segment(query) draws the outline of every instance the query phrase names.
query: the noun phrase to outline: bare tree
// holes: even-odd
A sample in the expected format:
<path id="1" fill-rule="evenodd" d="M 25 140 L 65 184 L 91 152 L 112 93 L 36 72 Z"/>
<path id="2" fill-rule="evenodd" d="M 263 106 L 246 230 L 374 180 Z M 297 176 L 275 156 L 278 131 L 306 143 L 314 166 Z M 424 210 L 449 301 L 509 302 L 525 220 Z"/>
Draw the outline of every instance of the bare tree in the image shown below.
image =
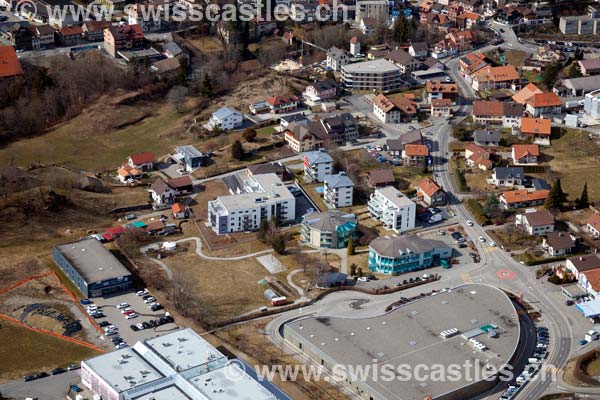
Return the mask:
<path id="1" fill-rule="evenodd" d="M 191 271 L 183 266 L 174 268 L 169 290 L 169 295 L 175 309 L 185 317 L 191 317 L 196 315 L 198 303 L 194 294 L 196 287 L 196 281 Z"/>
<path id="2" fill-rule="evenodd" d="M 167 97 L 169 102 L 170 102 L 177 113 L 182 113 L 184 110 L 185 101 L 188 94 L 188 90 L 186 87 L 177 85 L 173 87 L 169 92 Z"/>

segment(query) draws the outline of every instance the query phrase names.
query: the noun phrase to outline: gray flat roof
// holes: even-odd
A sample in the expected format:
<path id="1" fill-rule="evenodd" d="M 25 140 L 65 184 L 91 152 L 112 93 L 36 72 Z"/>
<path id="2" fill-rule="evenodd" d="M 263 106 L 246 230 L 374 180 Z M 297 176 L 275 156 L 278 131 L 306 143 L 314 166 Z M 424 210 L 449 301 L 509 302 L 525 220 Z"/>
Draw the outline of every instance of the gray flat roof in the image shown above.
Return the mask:
<path id="1" fill-rule="evenodd" d="M 97 240 L 93 238 L 89 238 L 55 246 L 59 251 L 82 276 L 88 283 L 98 282 L 115 278 L 129 276 L 131 274 L 116 257 Z"/>
<path id="2" fill-rule="evenodd" d="M 350 73 L 379 73 L 392 72 L 396 71 L 400 72 L 400 68 L 393 63 L 389 61 L 382 59 L 378 59 L 374 60 L 350 64 L 342 66 L 342 69 Z"/>
<path id="3" fill-rule="evenodd" d="M 235 365 L 234 363 L 219 369 L 211 371 L 191 379 L 190 382 L 203 394 L 211 400 L 276 400 L 275 396 L 258 382 L 252 378 Z M 232 384 L 232 377 L 236 377 L 235 384 Z"/>
<path id="4" fill-rule="evenodd" d="M 173 385 L 156 391 L 145 394 L 139 397 L 135 397 L 131 400 L 191 400 L 192 398 L 188 396 L 180 390 L 177 386 Z"/>
<path id="5" fill-rule="evenodd" d="M 309 317 L 286 324 L 284 335 L 294 335 L 302 339 L 304 350 L 317 349 L 338 364 L 349 366 L 357 366 L 390 364 L 396 366 L 407 364 L 414 367 L 419 364 L 430 366 L 438 364 L 444 365 L 457 364 L 461 366 L 466 362 L 488 364 L 500 369 L 511 359 L 518 346 L 520 331 L 517 312 L 507 295 L 497 288 L 480 284 L 470 284 L 418 300 L 400 307 L 388 313 L 371 318 Z M 475 382 L 466 380 L 464 369 L 459 380 L 428 380 L 422 381 L 393 379 L 389 381 L 374 380 L 371 372 L 366 381 L 373 390 L 388 399 L 419 399 L 428 396 L 436 397 L 458 390 Z M 442 331 L 457 328 L 461 334 L 489 324 L 493 324 L 499 334 L 497 338 L 491 338 L 486 334 L 478 335 L 475 339 L 489 347 L 488 351 L 478 351 L 460 334 L 444 340 L 439 336 Z M 471 368 L 471 378 L 475 368 Z"/>

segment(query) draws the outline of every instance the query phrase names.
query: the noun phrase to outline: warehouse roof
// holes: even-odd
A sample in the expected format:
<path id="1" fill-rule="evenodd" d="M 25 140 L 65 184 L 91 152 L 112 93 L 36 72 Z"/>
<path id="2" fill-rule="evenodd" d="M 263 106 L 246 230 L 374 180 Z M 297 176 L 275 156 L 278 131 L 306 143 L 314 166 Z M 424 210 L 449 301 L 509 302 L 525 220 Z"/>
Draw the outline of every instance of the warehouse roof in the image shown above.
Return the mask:
<path id="1" fill-rule="evenodd" d="M 116 257 L 97 240 L 93 238 L 89 238 L 56 246 L 57 249 L 83 277 L 87 283 L 98 282 L 115 278 L 132 275 Z"/>
<path id="2" fill-rule="evenodd" d="M 491 286 L 479 284 L 470 284 L 414 301 L 385 314 L 370 318 L 313 316 L 289 322 L 284 329 L 285 339 L 301 340 L 303 350 L 330 360 L 335 363 L 348 366 L 369 365 L 408 365 L 412 367 L 419 365 L 464 365 L 467 361 L 480 367 L 479 373 L 485 374 L 483 364 L 488 363 L 497 370 L 509 362 L 519 343 L 520 331 L 517 313 L 511 301 L 503 291 Z M 443 379 L 422 380 L 384 379 L 374 380 L 371 373 L 365 382 L 374 390 L 388 398 L 397 398 L 397 394 L 406 399 L 421 399 L 429 396 L 436 398 L 478 382 L 468 378 L 465 372 L 455 382 Z M 458 335 L 445 339 L 439 336 L 441 332 L 455 327 L 461 334 L 480 328 L 481 334 L 473 338 L 489 347 L 489 351 L 481 352 L 476 350 L 464 336 Z M 494 328 L 499 335 L 491 339 L 484 331 Z"/>

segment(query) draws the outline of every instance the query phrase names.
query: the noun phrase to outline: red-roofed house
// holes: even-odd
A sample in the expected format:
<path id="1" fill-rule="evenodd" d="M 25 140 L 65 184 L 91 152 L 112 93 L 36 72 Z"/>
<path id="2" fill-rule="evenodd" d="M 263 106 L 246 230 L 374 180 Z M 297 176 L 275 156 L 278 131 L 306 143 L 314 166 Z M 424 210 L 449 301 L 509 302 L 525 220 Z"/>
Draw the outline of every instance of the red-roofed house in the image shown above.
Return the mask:
<path id="1" fill-rule="evenodd" d="M 265 100 L 270 109 L 271 113 L 277 114 L 290 112 L 296 110 L 298 106 L 298 97 L 291 95 L 280 95 L 278 96 L 270 97 Z"/>
<path id="2" fill-rule="evenodd" d="M 471 167 L 478 168 L 484 170 L 491 170 L 493 166 L 493 162 L 490 160 L 491 152 L 484 148 L 473 143 L 469 143 L 465 150 L 465 155 L 466 164 Z"/>
<path id="3" fill-rule="evenodd" d="M 13 46 L 0 46 L 0 78 L 8 78 L 16 76 L 23 74 L 23 70 L 16 54 L 16 52 Z"/>
<path id="4" fill-rule="evenodd" d="M 404 165 L 411 166 L 423 166 L 427 157 L 429 153 L 427 146 L 423 145 L 413 144 L 407 144 L 404 148 L 402 153 L 402 157 Z"/>
<path id="5" fill-rule="evenodd" d="M 530 192 L 525 189 L 520 190 L 513 190 L 501 193 L 499 196 L 499 200 L 503 207 L 507 209 L 529 207 L 540 205 L 544 203 L 550 191 L 545 189 Z"/>
<path id="6" fill-rule="evenodd" d="M 60 29 L 59 34 L 60 41 L 62 45 L 67 46 L 71 46 L 77 44 L 82 40 L 83 36 L 83 31 L 81 26 L 76 25 L 74 26 L 65 26 Z"/>
<path id="7" fill-rule="evenodd" d="M 513 164 L 518 165 L 537 164 L 539 155 L 539 146 L 536 144 L 514 144 L 512 147 L 512 154 Z"/>
<path id="8" fill-rule="evenodd" d="M 155 155 L 151 152 L 143 152 L 141 153 L 134 153 L 129 156 L 127 164 L 133 168 L 143 171 L 145 171 L 153 169 L 156 162 Z"/>
<path id="9" fill-rule="evenodd" d="M 531 116 L 535 117 L 539 117 L 543 114 L 559 114 L 561 111 L 563 103 L 557 94 L 553 92 L 547 92 L 543 93 L 537 93 L 532 96 L 526 100 L 526 110 Z"/>
<path id="10" fill-rule="evenodd" d="M 431 99 L 431 117 L 446 118 L 450 118 L 451 114 L 451 99 Z"/>
<path id="11" fill-rule="evenodd" d="M 550 144 L 551 126 L 551 119 L 536 118 L 532 118 L 524 117 L 522 119 L 521 117 L 520 132 L 523 135 L 533 135 L 540 144 L 548 145 Z"/>
<path id="12" fill-rule="evenodd" d="M 179 219 L 183 219 L 188 218 L 188 211 L 187 206 L 181 203 L 177 202 L 172 205 L 171 208 L 174 218 Z"/>
<path id="13" fill-rule="evenodd" d="M 590 235 L 595 238 L 600 238 L 600 214 L 593 214 L 587 221 L 587 229 Z"/>
<path id="14" fill-rule="evenodd" d="M 378 119 L 385 123 L 399 123 L 414 120 L 417 116 L 417 107 L 413 100 L 412 100 L 406 96 L 397 95 L 392 98 L 389 98 L 382 94 L 378 94 L 373 101 L 373 113 Z"/>
<path id="15" fill-rule="evenodd" d="M 446 201 L 446 197 L 445 193 L 430 177 L 425 177 L 416 184 L 417 193 L 417 197 L 429 206 L 439 206 L 444 205 Z"/>
<path id="16" fill-rule="evenodd" d="M 472 76 L 472 86 L 474 90 L 479 91 L 489 89 L 493 89 L 510 88 L 519 84 L 520 80 L 520 75 L 514 66 L 509 65 L 495 67 L 487 66 L 475 72 Z"/>

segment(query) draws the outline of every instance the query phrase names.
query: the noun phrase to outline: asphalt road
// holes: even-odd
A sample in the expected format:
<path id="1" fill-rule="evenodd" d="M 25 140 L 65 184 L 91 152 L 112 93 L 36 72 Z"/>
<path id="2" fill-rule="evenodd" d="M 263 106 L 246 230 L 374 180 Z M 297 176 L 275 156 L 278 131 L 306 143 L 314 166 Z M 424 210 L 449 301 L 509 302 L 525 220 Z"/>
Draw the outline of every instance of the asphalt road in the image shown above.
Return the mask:
<path id="1" fill-rule="evenodd" d="M 81 380 L 79 374 L 79 370 L 67 372 L 63 374 L 52 376 L 29 382 L 25 382 L 21 380 L 15 381 L 0 385 L 0 394 L 5 397 L 13 397 L 19 400 L 29 397 L 34 398 L 38 398 L 41 400 L 51 400 L 64 399 L 71 385 L 79 385 Z"/>

